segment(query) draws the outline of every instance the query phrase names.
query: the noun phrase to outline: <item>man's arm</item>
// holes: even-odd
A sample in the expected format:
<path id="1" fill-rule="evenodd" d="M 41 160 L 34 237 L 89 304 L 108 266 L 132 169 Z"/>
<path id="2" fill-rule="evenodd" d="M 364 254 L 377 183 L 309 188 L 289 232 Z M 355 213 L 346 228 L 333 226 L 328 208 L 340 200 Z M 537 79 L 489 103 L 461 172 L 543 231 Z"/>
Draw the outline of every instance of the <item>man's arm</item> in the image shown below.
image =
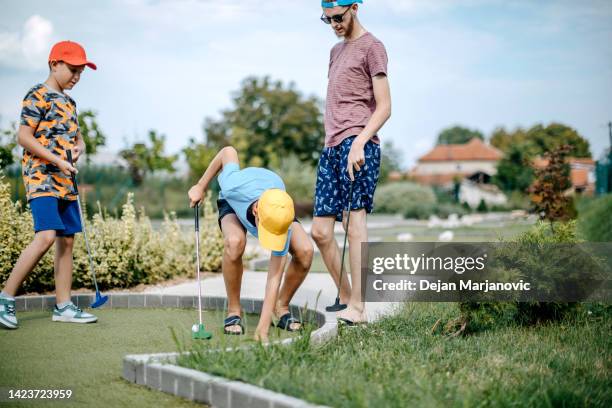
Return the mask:
<path id="1" fill-rule="evenodd" d="M 364 129 L 356 138 L 353 143 L 348 158 L 348 171 L 350 179 L 354 181 L 353 170 L 359 171 L 361 166 L 365 164 L 364 149 L 365 144 L 377 133 L 391 116 L 391 100 L 389 83 L 387 76 L 382 73 L 373 77 L 373 91 L 376 104 L 376 108 Z"/>
<path id="2" fill-rule="evenodd" d="M 32 154 L 57 166 L 65 175 L 69 175 L 72 173 L 77 173 L 77 170 L 69 163 L 53 153 L 36 140 L 34 136 L 34 128 L 24 125 L 20 125 L 18 132 L 17 143 Z"/>
<path id="3" fill-rule="evenodd" d="M 213 178 L 222 170 L 224 165 L 228 163 L 235 163 L 239 164 L 238 153 L 233 147 L 228 146 L 221 149 L 213 159 L 196 185 L 192 186 L 188 193 L 190 200 L 190 206 L 193 207 L 203 199 L 204 194 Z"/>
<path id="4" fill-rule="evenodd" d="M 267 341 L 268 339 L 269 328 L 272 322 L 272 317 L 278 296 L 282 275 L 287 257 L 288 256 L 276 256 L 272 255 L 270 258 L 266 286 L 264 300 L 259 322 L 256 329 L 255 336 L 255 340 Z"/>

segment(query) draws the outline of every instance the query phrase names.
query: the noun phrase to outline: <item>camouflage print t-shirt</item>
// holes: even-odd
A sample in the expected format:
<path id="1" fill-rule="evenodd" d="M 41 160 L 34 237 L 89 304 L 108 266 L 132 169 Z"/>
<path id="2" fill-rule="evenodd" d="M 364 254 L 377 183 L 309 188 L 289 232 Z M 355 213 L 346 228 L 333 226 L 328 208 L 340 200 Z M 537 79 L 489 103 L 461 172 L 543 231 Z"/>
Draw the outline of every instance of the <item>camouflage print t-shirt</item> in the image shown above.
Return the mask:
<path id="1" fill-rule="evenodd" d="M 63 160 L 67 160 L 66 151 L 76 145 L 78 126 L 76 104 L 70 96 L 53 90 L 44 84 L 38 84 L 29 90 L 23 101 L 20 121 L 21 125 L 30 126 L 34 131 L 34 136 L 39 143 L 54 154 L 60 156 Z M 64 175 L 57 166 L 42 158 L 37 157 L 25 149 L 23 149 L 22 173 L 28 201 L 40 197 L 55 197 L 68 200 L 76 200 L 77 196 L 69 176 Z"/>

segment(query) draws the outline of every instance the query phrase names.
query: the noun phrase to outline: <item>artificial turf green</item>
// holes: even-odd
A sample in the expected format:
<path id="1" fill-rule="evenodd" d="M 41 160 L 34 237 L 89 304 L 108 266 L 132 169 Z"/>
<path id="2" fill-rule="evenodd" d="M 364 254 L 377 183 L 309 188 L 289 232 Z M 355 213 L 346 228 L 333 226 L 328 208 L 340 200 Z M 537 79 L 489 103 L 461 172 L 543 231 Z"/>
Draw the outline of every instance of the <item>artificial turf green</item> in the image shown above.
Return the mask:
<path id="1" fill-rule="evenodd" d="M 194 342 L 202 342 L 203 347 L 214 348 L 230 346 L 250 341 L 259 317 L 255 315 L 246 315 L 243 320 L 247 329 L 247 336 L 226 336 L 222 334 L 222 323 L 225 313 L 221 311 L 207 311 L 203 313 L 204 324 L 214 335 L 212 340 L 191 340 L 191 326 L 197 322 L 197 312 L 193 310 L 175 309 L 115 309 L 93 311 L 100 319 L 95 324 L 76 324 L 51 322 L 51 312 L 18 312 L 19 330 L 0 330 L 0 389 L 72 389 L 73 395 L 67 406 L 106 407 L 128 406 L 133 407 L 176 407 L 201 406 L 174 396 L 133 384 L 122 379 L 122 358 L 127 354 L 135 354 L 177 351 L 177 345 L 173 338 L 172 328 L 180 344 L 188 346 Z M 17 406 L 64 406 L 68 401 L 50 402 L 39 401 L 23 403 Z M 275 329 L 270 336 L 286 336 Z"/>
<path id="2" fill-rule="evenodd" d="M 405 407 L 409 406 L 454 407 L 607 407 L 612 406 L 612 336 L 611 317 L 582 315 L 576 319 L 530 327 L 506 327 L 461 337 L 450 337 L 431 334 L 431 329 L 438 318 L 446 320 L 458 315 L 454 304 L 407 304 L 399 314 L 364 327 L 344 328 L 336 339 L 322 345 L 312 345 L 303 337 L 289 346 L 256 347 L 250 351 L 227 353 L 206 353 L 196 345 L 192 356 L 180 358 L 180 365 L 247 382 L 316 403 L 336 407 Z"/>

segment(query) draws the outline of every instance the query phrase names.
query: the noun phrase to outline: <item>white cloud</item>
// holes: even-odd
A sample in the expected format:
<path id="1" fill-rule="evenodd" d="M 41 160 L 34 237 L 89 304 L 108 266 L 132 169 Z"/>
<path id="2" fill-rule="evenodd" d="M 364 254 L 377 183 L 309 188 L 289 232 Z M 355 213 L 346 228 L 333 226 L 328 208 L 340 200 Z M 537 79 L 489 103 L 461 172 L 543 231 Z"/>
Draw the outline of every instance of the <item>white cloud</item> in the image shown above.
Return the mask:
<path id="1" fill-rule="evenodd" d="M 16 68 L 34 70 L 39 69 L 44 66 L 47 55 L 53 42 L 53 35 L 54 31 L 53 24 L 48 20 L 38 15 L 34 15 L 26 20 L 20 32 L 6 32 L 0 33 L 0 65 Z"/>

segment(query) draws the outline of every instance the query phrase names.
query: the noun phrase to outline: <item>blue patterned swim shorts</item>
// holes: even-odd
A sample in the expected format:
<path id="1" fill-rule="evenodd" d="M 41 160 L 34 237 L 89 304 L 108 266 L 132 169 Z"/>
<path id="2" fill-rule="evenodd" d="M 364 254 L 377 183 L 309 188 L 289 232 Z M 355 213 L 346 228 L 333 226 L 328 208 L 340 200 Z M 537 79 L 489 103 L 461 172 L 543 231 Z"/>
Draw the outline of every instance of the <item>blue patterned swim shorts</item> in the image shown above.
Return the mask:
<path id="1" fill-rule="evenodd" d="M 351 136 L 342 141 L 339 145 L 323 149 L 319 160 L 315 193 L 314 216 L 335 216 L 337 221 L 342 221 L 342 212 L 348 208 L 350 186 L 351 182 L 347 170 L 348 155 L 352 144 L 356 136 Z M 373 199 L 379 175 L 380 165 L 380 146 L 370 140 L 364 147 L 365 163 L 359 171 L 354 171 L 355 182 L 354 180 L 351 208 L 352 210 L 365 209 L 367 213 L 371 213 L 373 209 Z"/>

